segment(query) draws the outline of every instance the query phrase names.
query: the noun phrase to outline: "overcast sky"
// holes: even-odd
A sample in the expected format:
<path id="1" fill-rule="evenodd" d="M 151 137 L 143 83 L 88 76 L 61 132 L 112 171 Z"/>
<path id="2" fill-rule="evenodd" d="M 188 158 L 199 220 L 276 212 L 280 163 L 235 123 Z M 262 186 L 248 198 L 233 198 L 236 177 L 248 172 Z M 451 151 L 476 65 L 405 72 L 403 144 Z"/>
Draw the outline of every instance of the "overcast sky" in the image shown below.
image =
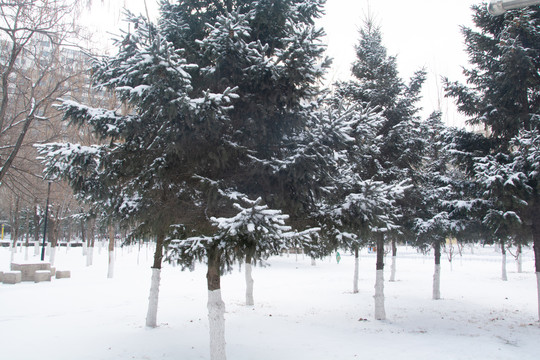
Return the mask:
<path id="1" fill-rule="evenodd" d="M 451 79 L 462 80 L 461 67 L 467 65 L 467 58 L 464 52 L 463 38 L 460 29 L 461 25 L 472 26 L 470 5 L 481 3 L 481 1 L 464 0 L 327 0 L 326 13 L 319 23 L 325 30 L 327 34 L 328 55 L 334 59 L 334 66 L 328 75 L 329 80 L 346 79 L 350 74 L 350 67 L 355 58 L 354 47 L 359 39 L 359 29 L 368 13 L 372 15 L 382 31 L 384 44 L 388 50 L 388 54 L 397 56 L 400 75 L 407 80 L 416 70 L 425 67 L 428 72 L 428 78 L 424 86 L 422 107 L 424 116 L 439 108 L 443 111 L 445 121 L 450 125 L 460 125 L 463 121 L 462 116 L 457 113 L 452 102 L 442 97 L 440 76 L 446 76 Z M 89 18 L 91 24 L 108 24 L 100 28 L 110 27 L 111 31 L 119 27 L 119 8 L 125 3 L 134 13 L 144 13 L 144 0 L 111 0 L 103 5 L 96 1 L 95 10 Z M 155 17 L 157 13 L 155 0 L 147 0 L 151 17 Z"/>

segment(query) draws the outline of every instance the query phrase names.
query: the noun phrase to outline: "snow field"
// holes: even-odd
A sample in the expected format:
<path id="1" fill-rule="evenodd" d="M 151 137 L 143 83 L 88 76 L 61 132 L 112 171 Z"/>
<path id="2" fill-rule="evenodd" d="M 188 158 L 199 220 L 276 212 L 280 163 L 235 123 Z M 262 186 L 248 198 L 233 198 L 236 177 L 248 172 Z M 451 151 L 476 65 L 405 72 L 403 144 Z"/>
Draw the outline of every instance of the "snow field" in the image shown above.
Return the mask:
<path id="1" fill-rule="evenodd" d="M 316 266 L 311 266 L 311 260 L 303 254 L 269 258 L 269 266 L 253 268 L 255 306 L 245 306 L 245 274 L 237 270 L 222 277 L 222 295 L 226 305 L 225 326 L 228 358 L 236 360 L 303 359 L 327 360 L 338 359 L 538 359 L 540 328 L 537 321 L 536 284 L 531 251 L 527 248 L 524 254 L 523 273 L 517 273 L 514 261 L 508 261 L 508 282 L 501 281 L 500 255 L 492 247 L 476 248 L 473 254 L 466 250 L 462 259 L 456 255 L 451 272 L 449 262 L 443 257 L 441 275 L 441 300 L 431 300 L 434 265 L 431 255 L 420 255 L 412 248 L 399 247 L 398 252 L 396 282 L 384 282 L 386 321 L 374 320 L 375 255 L 361 251 L 358 294 L 351 293 L 355 257 L 343 252 L 339 265 L 334 257 L 318 260 Z M 59 249 L 56 255 L 56 269 L 72 270 L 72 279 L 54 280 L 50 283 L 22 283 L 14 285 L 0 285 L 0 347 L 3 358 L 13 360 L 53 359 L 57 360 L 88 359 L 209 359 L 209 345 L 206 276 L 206 267 L 201 263 L 192 273 L 167 265 L 163 267 L 158 312 L 158 328 L 151 329 L 144 326 L 149 294 L 153 248 L 144 246 L 140 250 L 135 246 L 116 250 L 115 277 L 107 280 L 107 248 L 94 249 L 94 266 L 86 267 L 81 248 Z M 0 271 L 9 269 L 9 249 L 0 248 Z M 385 278 L 389 278 L 391 257 L 386 257 Z M 16 261 L 25 255 L 17 252 Z"/>

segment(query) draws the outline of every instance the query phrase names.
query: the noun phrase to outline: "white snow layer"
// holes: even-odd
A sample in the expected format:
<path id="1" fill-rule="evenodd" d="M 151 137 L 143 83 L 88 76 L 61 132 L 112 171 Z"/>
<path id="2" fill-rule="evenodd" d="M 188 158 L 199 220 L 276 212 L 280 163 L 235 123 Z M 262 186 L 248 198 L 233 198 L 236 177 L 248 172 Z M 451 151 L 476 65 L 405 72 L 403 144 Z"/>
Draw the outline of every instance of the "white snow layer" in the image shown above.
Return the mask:
<path id="1" fill-rule="evenodd" d="M 375 280 L 375 254 L 361 250 L 359 294 L 351 293 L 351 282 L 354 271 L 354 256 L 342 251 L 339 265 L 334 257 L 323 259 L 312 268 L 309 256 L 272 257 L 267 261 L 270 266 L 257 268 L 257 304 L 253 307 L 245 307 L 245 277 L 243 272 L 235 271 L 222 277 L 222 295 L 227 308 L 225 333 L 228 358 L 236 360 L 286 360 L 371 359 L 430 360 L 434 358 L 461 359 L 506 359 L 537 360 L 540 334 L 537 286 L 540 274 L 535 274 L 532 249 L 523 248 L 523 273 L 517 273 L 514 267 L 508 268 L 508 282 L 500 280 L 501 253 L 486 245 L 463 253 L 462 261 L 455 261 L 453 272 L 446 260 L 442 260 L 444 298 L 436 302 L 431 299 L 433 264 L 433 254 L 420 255 L 412 247 L 398 247 L 398 281 L 385 285 L 387 321 L 374 320 L 373 287 Z M 94 265 L 87 267 L 80 248 L 57 251 L 56 269 L 71 270 L 72 278 L 40 283 L 26 282 L 14 285 L 0 284 L 0 358 L 14 360 L 43 359 L 67 360 L 192 359 L 210 359 L 206 277 L 206 266 L 201 264 L 191 272 L 165 264 L 162 270 L 159 300 L 159 326 L 154 329 L 144 327 L 153 254 L 152 247 L 134 245 L 116 248 L 115 278 L 107 279 L 108 251 L 94 252 Z M 10 249 L 0 247 L 0 271 L 9 271 Z M 16 262 L 24 259 L 24 250 L 16 252 Z M 97 242 L 95 247 L 106 249 L 106 243 Z M 30 261 L 39 258 L 30 251 Z"/>

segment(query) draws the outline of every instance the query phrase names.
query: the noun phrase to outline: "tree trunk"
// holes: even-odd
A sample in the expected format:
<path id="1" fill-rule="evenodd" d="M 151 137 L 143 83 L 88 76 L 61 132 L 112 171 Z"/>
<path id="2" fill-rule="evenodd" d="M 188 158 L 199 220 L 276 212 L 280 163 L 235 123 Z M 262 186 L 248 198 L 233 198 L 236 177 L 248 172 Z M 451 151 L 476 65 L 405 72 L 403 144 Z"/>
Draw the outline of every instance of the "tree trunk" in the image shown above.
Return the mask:
<path id="1" fill-rule="evenodd" d="M 25 252 L 24 257 L 25 261 L 27 261 L 29 257 L 29 240 L 30 224 L 29 209 L 27 208 L 25 220 Z"/>
<path id="2" fill-rule="evenodd" d="M 114 260 L 115 238 L 115 231 L 113 225 L 109 225 L 109 247 L 108 268 L 108 273 L 107 277 L 109 278 L 113 278 L 114 276 Z"/>
<path id="3" fill-rule="evenodd" d="M 396 267 L 397 249 L 396 240 L 397 239 L 393 238 L 391 243 L 392 245 L 392 256 L 391 271 L 391 275 L 389 281 L 394 282 L 395 280 L 396 271 Z"/>
<path id="4" fill-rule="evenodd" d="M 252 277 L 252 255 L 248 253 L 246 256 L 245 263 L 245 269 L 246 291 L 246 305 L 249 306 L 253 306 L 254 304 L 254 300 L 253 291 L 254 281 Z"/>
<path id="5" fill-rule="evenodd" d="M 154 254 L 154 262 L 152 268 L 152 274 L 148 308 L 146 320 L 146 327 L 157 327 L 157 321 L 158 301 L 159 297 L 160 277 L 161 270 L 162 264 L 163 252 L 164 234 L 160 233 L 157 236 L 155 253 Z"/>
<path id="6" fill-rule="evenodd" d="M 522 273 L 523 272 L 522 267 L 522 244 L 519 243 L 517 246 L 516 255 L 516 259 L 517 271 L 518 273 Z"/>
<path id="7" fill-rule="evenodd" d="M 434 249 L 435 271 L 434 270 L 433 281 L 433 300 L 438 300 L 441 298 L 440 293 L 440 283 L 441 267 L 440 263 L 441 255 L 441 245 L 440 241 L 435 241 L 433 245 Z"/>
<path id="8" fill-rule="evenodd" d="M 52 267 L 53 266 L 54 266 L 56 254 L 57 246 L 57 237 L 56 239 L 57 233 L 56 229 L 58 225 L 56 219 L 50 219 L 49 222 L 49 235 L 48 233 L 49 242 L 50 246 L 51 246 L 49 254 L 49 261 Z"/>
<path id="9" fill-rule="evenodd" d="M 508 280 L 507 276 L 507 272 L 506 263 L 507 263 L 506 258 L 507 257 L 506 252 L 505 242 L 502 239 L 500 245 L 501 245 L 502 261 L 502 279 L 503 281 L 507 281 Z"/>
<path id="10" fill-rule="evenodd" d="M 359 291 L 358 287 L 359 267 L 359 250 L 358 246 L 355 246 L 354 251 L 355 258 L 353 284 L 353 293 L 358 293 Z"/>
<path id="11" fill-rule="evenodd" d="M 54 267 L 56 255 L 59 236 L 60 222 L 60 216 L 59 212 L 60 210 L 58 207 L 56 214 L 52 219 L 50 219 L 49 241 L 51 245 L 51 249 L 49 257 L 49 261 L 52 267 L 53 265 Z"/>
<path id="12" fill-rule="evenodd" d="M 537 281 L 538 315 L 538 319 L 540 322 L 540 221 L 534 221 L 532 226 L 533 242 L 533 247 L 535 258 L 535 268 Z M 539 211 L 538 206 L 535 206 L 534 214 L 538 217 Z"/>
<path id="13" fill-rule="evenodd" d="M 81 233 L 82 251 L 83 251 L 82 255 L 85 256 L 87 255 L 87 250 L 86 235 L 84 223 L 84 221 L 85 220 L 81 219 Z M 87 261 L 88 262 L 88 258 Z M 88 267 L 88 263 L 87 264 Z"/>
<path id="14" fill-rule="evenodd" d="M 381 233 L 376 234 L 377 240 L 376 244 L 377 248 L 376 276 L 375 291 L 375 319 L 380 320 L 385 320 L 386 318 L 384 302 L 385 302 L 384 295 L 384 235 L 385 234 Z"/>
<path id="15" fill-rule="evenodd" d="M 16 198 L 15 206 L 15 210 L 13 214 L 13 217 L 11 233 L 12 238 L 11 261 L 12 263 L 14 260 L 15 254 L 17 250 L 17 244 L 19 229 L 19 197 Z"/>
<path id="16" fill-rule="evenodd" d="M 40 237 L 39 239 L 40 227 L 40 222 L 38 210 L 37 199 L 35 200 L 34 211 L 34 236 L 34 240 L 39 246 Z"/>
<path id="17" fill-rule="evenodd" d="M 316 266 L 316 259 L 313 257 L 311 257 L 311 266 Z"/>
<path id="18" fill-rule="evenodd" d="M 210 360 L 226 360 L 225 343 L 225 305 L 221 297 L 220 280 L 220 263 L 221 253 L 217 245 L 214 245 L 207 250 L 208 260 L 207 285 L 208 289 L 208 305 L 209 328 L 210 336 Z"/>

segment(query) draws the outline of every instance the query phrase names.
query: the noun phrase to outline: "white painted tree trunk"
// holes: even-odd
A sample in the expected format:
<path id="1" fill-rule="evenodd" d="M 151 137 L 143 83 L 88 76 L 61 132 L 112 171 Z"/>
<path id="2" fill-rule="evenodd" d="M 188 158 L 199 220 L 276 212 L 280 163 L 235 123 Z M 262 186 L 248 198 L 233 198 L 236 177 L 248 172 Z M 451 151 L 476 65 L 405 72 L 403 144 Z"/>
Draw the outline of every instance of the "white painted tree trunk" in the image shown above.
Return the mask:
<path id="1" fill-rule="evenodd" d="M 355 253 L 355 265 L 354 269 L 353 286 L 353 293 L 358 293 L 359 291 L 358 286 L 359 268 L 359 257 L 357 253 Z"/>
<path id="2" fill-rule="evenodd" d="M 396 269 L 396 256 L 392 256 L 391 269 L 391 275 L 389 281 L 393 282 L 395 281 Z"/>
<path id="3" fill-rule="evenodd" d="M 87 251 L 86 260 L 86 266 L 92 266 L 93 264 L 93 259 L 94 247 L 88 247 Z"/>
<path id="4" fill-rule="evenodd" d="M 54 266 L 55 262 L 56 254 L 57 247 L 55 246 L 56 247 L 51 247 L 49 258 L 50 265 L 53 266 Z"/>
<path id="5" fill-rule="evenodd" d="M 108 265 L 108 273 L 107 277 L 109 278 L 113 278 L 114 276 L 114 271 L 115 241 L 115 231 L 113 226 L 109 224 L 109 244 L 108 248 L 109 252 Z"/>
<path id="6" fill-rule="evenodd" d="M 311 260 L 311 264 L 312 266 L 316 266 L 316 262 L 315 258 L 312 257 Z"/>
<path id="7" fill-rule="evenodd" d="M 108 272 L 107 277 L 109 278 L 113 278 L 114 276 L 114 251 L 109 251 L 108 264 Z"/>
<path id="8" fill-rule="evenodd" d="M 440 283 L 441 269 L 441 265 L 436 263 L 433 278 L 433 300 L 438 300 L 441 298 L 440 291 Z"/>
<path id="9" fill-rule="evenodd" d="M 507 275 L 506 262 L 507 264 L 506 257 L 506 253 L 503 253 L 502 258 L 502 279 L 503 281 L 507 281 L 508 280 Z"/>
<path id="10" fill-rule="evenodd" d="M 82 255 L 85 256 L 87 255 L 87 246 L 86 241 L 83 241 L 82 246 Z"/>
<path id="11" fill-rule="evenodd" d="M 25 246 L 24 259 L 26 262 L 29 258 L 29 251 L 28 247 L 30 246 Z"/>
<path id="12" fill-rule="evenodd" d="M 249 306 L 253 306 L 254 304 L 253 289 L 254 285 L 254 281 L 252 277 L 252 264 L 250 263 L 246 263 L 245 266 L 246 291 L 246 305 Z"/>
<path id="13" fill-rule="evenodd" d="M 218 290 L 208 291 L 208 309 L 210 337 L 210 360 L 226 360 L 225 344 L 226 346 L 225 337 L 225 320 L 224 316 L 225 312 L 225 305 L 221 296 L 221 291 L 219 288 Z"/>
<path id="14" fill-rule="evenodd" d="M 35 242 L 34 247 L 34 256 L 39 256 L 40 251 L 40 247 L 39 242 Z"/>
<path id="15" fill-rule="evenodd" d="M 14 262 L 15 258 L 16 251 L 17 249 L 15 248 L 17 247 L 12 244 L 9 246 L 11 246 L 11 250 L 10 263 Z"/>
<path id="16" fill-rule="evenodd" d="M 523 271 L 522 264 L 522 254 L 521 252 L 522 251 L 518 252 L 516 259 L 517 272 L 520 273 L 524 272 Z"/>
<path id="17" fill-rule="evenodd" d="M 157 327 L 157 317 L 158 305 L 160 282 L 160 275 L 161 269 L 153 268 L 152 269 L 151 285 L 150 289 L 148 309 L 146 319 L 146 327 Z"/>
<path id="18" fill-rule="evenodd" d="M 536 272 L 537 283 L 537 287 L 538 303 L 538 317 L 540 323 L 540 272 Z"/>
<path id="19" fill-rule="evenodd" d="M 375 297 L 374 295 L 375 303 L 375 320 L 385 320 L 386 318 L 384 302 L 385 302 L 384 295 L 384 270 L 376 270 Z"/>

